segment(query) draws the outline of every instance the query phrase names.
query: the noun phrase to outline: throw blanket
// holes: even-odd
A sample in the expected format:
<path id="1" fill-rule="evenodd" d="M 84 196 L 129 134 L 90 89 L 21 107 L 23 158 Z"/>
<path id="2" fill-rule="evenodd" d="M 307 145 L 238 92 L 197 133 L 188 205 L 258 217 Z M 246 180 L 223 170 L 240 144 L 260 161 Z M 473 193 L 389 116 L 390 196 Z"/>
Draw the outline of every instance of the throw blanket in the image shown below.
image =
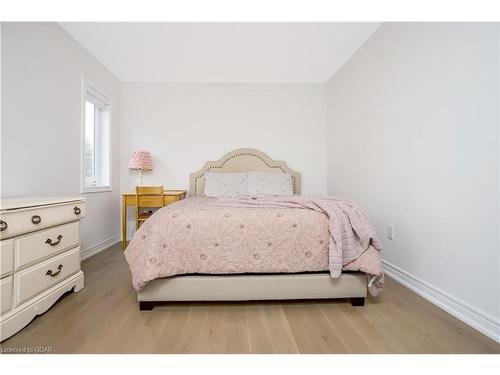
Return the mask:
<path id="1" fill-rule="evenodd" d="M 329 197 L 304 197 L 300 196 L 282 197 L 267 196 L 257 197 L 244 196 L 232 198 L 221 198 L 210 205 L 225 207 L 250 207 L 273 208 L 296 208 L 307 209 L 322 213 L 328 217 L 329 239 L 329 270 L 332 278 L 337 278 L 341 275 L 342 267 L 356 260 L 372 245 L 376 250 L 380 251 L 382 247 L 376 233 L 367 216 L 361 208 L 354 204 L 337 198 Z"/>

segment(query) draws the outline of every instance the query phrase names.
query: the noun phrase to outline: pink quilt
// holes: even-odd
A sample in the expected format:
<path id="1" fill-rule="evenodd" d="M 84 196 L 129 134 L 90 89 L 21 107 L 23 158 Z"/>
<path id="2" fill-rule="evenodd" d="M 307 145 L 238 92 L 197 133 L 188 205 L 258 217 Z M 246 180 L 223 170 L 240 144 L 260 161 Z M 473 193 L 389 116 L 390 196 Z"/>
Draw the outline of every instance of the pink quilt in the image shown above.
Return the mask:
<path id="1" fill-rule="evenodd" d="M 352 271 L 362 271 L 377 279 L 370 287 L 370 292 L 376 296 L 384 284 L 380 256 L 380 244 L 366 215 L 355 205 L 330 198 L 287 197 L 283 198 L 244 198 L 222 199 L 203 197 L 192 197 L 162 208 L 141 226 L 126 249 L 125 255 L 131 270 L 134 288 L 139 291 L 151 280 L 175 275 L 199 273 L 209 274 L 252 273 L 289 273 L 330 270 L 332 277 L 338 277 L 342 269 Z"/>

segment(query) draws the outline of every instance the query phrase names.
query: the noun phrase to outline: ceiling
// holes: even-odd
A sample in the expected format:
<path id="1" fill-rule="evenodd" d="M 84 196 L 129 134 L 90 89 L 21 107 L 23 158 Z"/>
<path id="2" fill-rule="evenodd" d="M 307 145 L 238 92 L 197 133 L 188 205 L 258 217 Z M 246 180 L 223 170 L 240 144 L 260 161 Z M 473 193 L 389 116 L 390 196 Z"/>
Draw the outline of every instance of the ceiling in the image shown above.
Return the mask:
<path id="1" fill-rule="evenodd" d="M 78 23 L 59 23 L 64 29 L 122 81 L 186 82 L 326 82 L 374 32 L 380 23 L 102 23 L 76 22 Z"/>

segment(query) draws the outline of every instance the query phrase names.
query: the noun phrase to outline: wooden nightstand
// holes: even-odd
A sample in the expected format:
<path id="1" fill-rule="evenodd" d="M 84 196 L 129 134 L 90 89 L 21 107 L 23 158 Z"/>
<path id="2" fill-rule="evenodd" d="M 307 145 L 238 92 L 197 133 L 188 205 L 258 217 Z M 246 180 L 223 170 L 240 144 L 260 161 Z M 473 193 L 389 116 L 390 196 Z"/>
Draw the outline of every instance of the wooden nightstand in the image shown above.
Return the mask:
<path id="1" fill-rule="evenodd" d="M 122 250 L 125 250 L 127 243 L 127 207 L 136 205 L 136 200 L 135 193 L 133 192 L 131 193 L 122 193 Z M 187 191 L 185 190 L 164 190 L 164 205 L 168 205 L 175 202 L 185 198 Z"/>

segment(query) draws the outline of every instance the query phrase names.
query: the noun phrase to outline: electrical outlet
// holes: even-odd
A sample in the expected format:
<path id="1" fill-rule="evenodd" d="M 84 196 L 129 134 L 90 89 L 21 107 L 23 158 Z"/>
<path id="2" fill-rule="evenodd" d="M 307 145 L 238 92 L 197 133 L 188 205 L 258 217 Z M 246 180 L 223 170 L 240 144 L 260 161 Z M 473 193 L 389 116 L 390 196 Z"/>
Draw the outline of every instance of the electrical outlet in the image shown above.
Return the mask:
<path id="1" fill-rule="evenodd" d="M 388 225 L 387 228 L 387 238 L 391 240 L 394 240 L 394 225 Z"/>

